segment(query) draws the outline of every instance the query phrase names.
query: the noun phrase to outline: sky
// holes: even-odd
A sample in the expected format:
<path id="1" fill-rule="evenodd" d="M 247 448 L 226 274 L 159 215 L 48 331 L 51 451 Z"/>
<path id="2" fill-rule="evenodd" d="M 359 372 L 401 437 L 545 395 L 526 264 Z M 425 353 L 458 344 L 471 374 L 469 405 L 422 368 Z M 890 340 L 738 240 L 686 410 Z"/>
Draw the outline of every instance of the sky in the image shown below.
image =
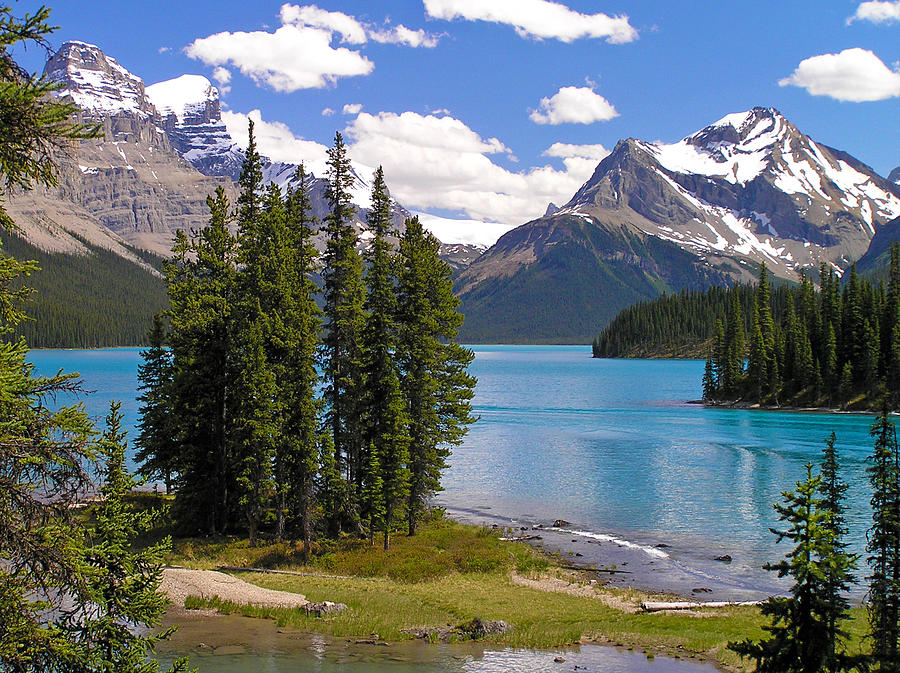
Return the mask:
<path id="1" fill-rule="evenodd" d="M 900 164 L 900 0 L 799 0 L 758 2 L 642 0 L 319 0 L 315 3 L 211 0 L 110 1 L 49 0 L 56 30 L 50 41 L 55 48 L 71 38 L 95 44 L 149 85 L 188 73 L 207 76 L 220 90 L 224 119 L 237 137 L 253 117 L 261 151 L 274 159 L 321 166 L 337 131 L 344 135 L 352 160 L 367 168 L 382 165 L 393 196 L 409 209 L 460 222 L 431 221 L 441 239 L 490 243 L 505 230 L 542 215 L 549 203 L 565 204 L 620 138 L 674 142 L 729 114 L 757 106 L 774 107 L 814 140 L 848 152 L 884 175 Z M 18 57 L 29 70 L 40 71 L 47 54 L 33 47 Z M 14 13 L 33 11 L 39 3 L 16 2 Z"/>

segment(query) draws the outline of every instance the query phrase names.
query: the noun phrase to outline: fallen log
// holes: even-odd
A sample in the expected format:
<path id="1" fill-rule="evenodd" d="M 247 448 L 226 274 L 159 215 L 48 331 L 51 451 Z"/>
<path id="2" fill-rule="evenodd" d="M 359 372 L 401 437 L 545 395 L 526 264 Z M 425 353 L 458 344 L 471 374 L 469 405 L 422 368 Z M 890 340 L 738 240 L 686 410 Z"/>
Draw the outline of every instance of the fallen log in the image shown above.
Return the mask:
<path id="1" fill-rule="evenodd" d="M 680 601 L 671 602 L 651 601 L 646 601 L 641 603 L 641 610 L 645 612 L 653 612 L 675 610 L 688 610 L 702 608 L 717 608 L 759 605 L 765 601 L 748 601 L 738 602 L 720 601 L 702 602 Z"/>

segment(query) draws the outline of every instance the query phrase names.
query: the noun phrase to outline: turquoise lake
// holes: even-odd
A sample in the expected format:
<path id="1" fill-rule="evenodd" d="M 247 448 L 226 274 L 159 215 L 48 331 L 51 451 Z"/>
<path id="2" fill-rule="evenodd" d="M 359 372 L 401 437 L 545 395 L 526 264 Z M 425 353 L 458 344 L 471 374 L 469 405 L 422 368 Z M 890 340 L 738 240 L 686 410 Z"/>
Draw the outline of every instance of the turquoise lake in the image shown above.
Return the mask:
<path id="1" fill-rule="evenodd" d="M 870 416 L 705 408 L 688 402 L 699 397 L 703 362 L 663 360 L 593 360 L 588 347 L 550 346 L 476 346 L 472 372 L 479 378 L 474 406 L 480 418 L 454 453 L 437 502 L 463 518 L 509 526 L 551 525 L 556 518 L 571 522 L 572 542 L 605 540 L 604 544 L 631 545 L 653 562 L 676 568 L 687 577 L 685 586 L 712 587 L 740 597 L 777 592 L 785 588 L 760 567 L 787 551 L 767 529 L 777 524 L 772 504 L 803 475 L 806 462 L 818 462 L 824 439 L 834 430 L 850 488 L 848 517 L 855 551 L 861 551 L 869 516 L 865 458 L 871 450 Z M 128 428 L 137 421 L 136 374 L 140 359 L 138 348 L 83 351 L 33 351 L 30 357 L 40 372 L 78 371 L 92 394 L 82 399 L 92 415 L 102 419 L 110 399 L 121 399 Z M 728 564 L 713 559 L 726 554 L 734 559 Z"/>

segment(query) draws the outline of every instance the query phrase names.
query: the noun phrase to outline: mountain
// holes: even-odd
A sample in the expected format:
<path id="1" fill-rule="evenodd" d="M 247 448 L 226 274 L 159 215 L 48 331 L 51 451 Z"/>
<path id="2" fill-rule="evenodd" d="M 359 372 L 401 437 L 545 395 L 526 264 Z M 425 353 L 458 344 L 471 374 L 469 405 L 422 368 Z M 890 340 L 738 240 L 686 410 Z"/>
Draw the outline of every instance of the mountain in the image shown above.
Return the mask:
<path id="1" fill-rule="evenodd" d="M 508 339 L 588 343 L 594 333 L 626 305 L 669 291 L 750 280 L 763 261 L 777 277 L 796 280 L 799 271 L 814 269 L 823 261 L 842 271 L 865 254 L 877 229 L 900 214 L 900 188 L 846 153 L 814 142 L 773 108 L 755 108 L 747 112 L 732 114 L 672 145 L 631 139 L 621 140 L 569 202 L 556 211 L 509 232 L 458 277 L 456 286 L 466 318 L 461 338 L 476 341 Z"/>
<path id="2" fill-rule="evenodd" d="M 900 184 L 900 165 L 891 171 L 888 177 L 888 180 L 896 184 Z"/>

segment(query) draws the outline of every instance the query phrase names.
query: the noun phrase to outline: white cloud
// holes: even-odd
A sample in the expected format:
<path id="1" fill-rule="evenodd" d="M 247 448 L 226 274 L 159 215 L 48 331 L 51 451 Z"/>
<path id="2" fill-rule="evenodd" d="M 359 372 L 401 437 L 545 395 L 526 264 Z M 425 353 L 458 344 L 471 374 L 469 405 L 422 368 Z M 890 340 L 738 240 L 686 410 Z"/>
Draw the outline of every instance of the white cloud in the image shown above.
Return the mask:
<path id="1" fill-rule="evenodd" d="M 162 54 L 171 51 L 171 47 L 166 46 L 162 46 L 157 49 L 158 54 Z"/>
<path id="2" fill-rule="evenodd" d="M 542 215 L 549 201 L 566 202 L 590 175 L 596 163 L 576 154 L 598 154 L 598 148 L 568 152 L 566 171 L 547 165 L 513 172 L 492 161 L 491 155 L 511 155 L 510 151 L 498 138 L 483 138 L 461 121 L 450 116 L 423 115 L 408 111 L 401 114 L 383 112 L 376 114 L 362 113 L 346 127 L 350 154 L 355 162 L 370 166 L 382 165 L 393 196 L 407 207 L 421 210 L 440 209 L 465 213 L 471 219 L 518 225 Z"/>
<path id="3" fill-rule="evenodd" d="M 500 223 L 486 222 L 478 220 L 445 218 L 432 214 L 419 211 L 411 211 L 414 215 L 418 216 L 424 227 L 443 243 L 458 243 L 491 246 L 500 236 L 519 225 Z"/>
<path id="4" fill-rule="evenodd" d="M 336 112 L 335 110 L 329 107 L 325 107 L 321 112 L 322 116 L 332 116 L 337 113 Z"/>
<path id="5" fill-rule="evenodd" d="M 534 123 L 556 125 L 564 123 L 575 123 L 588 124 L 600 121 L 606 121 L 618 116 L 618 112 L 607 100 L 598 94 L 591 87 L 563 87 L 550 98 L 542 98 L 540 102 L 540 110 L 531 111 L 530 118 Z"/>
<path id="6" fill-rule="evenodd" d="M 580 38 L 606 38 L 607 42 L 616 44 L 634 41 L 638 36 L 637 32 L 629 23 L 628 17 L 623 15 L 611 16 L 601 13 L 586 15 L 572 10 L 562 4 L 548 0 L 493 0 L 489 3 L 482 0 L 423 0 L 428 15 L 434 18 L 450 20 L 458 18 L 487 21 L 512 25 L 520 36 L 538 38 L 554 38 L 568 43 Z"/>
<path id="7" fill-rule="evenodd" d="M 848 24 L 857 21 L 863 20 L 875 23 L 883 23 L 900 22 L 900 0 L 892 1 L 871 0 L 871 1 L 862 2 L 858 7 L 854 15 L 847 19 Z"/>
<path id="8" fill-rule="evenodd" d="M 353 17 L 341 12 L 333 12 L 321 9 L 314 5 L 302 6 L 283 4 L 280 11 L 280 19 L 284 25 L 290 24 L 302 27 L 322 28 L 332 32 L 338 32 L 342 37 L 342 42 L 353 44 L 364 44 L 367 40 L 366 31 L 362 24 Z"/>
<path id="9" fill-rule="evenodd" d="M 295 135 L 285 123 L 264 121 L 259 110 L 253 110 L 246 114 L 226 110 L 222 112 L 222 118 L 233 141 L 241 147 L 246 147 L 248 140 L 248 120 L 252 119 L 254 123 L 254 132 L 259 153 L 273 160 L 289 163 L 297 163 L 304 162 L 307 170 L 318 176 L 324 176 L 327 158 L 327 147 L 316 142 L 303 139 Z"/>
<path id="10" fill-rule="evenodd" d="M 417 47 L 433 48 L 437 46 L 440 36 L 430 34 L 426 33 L 423 29 L 413 30 L 401 24 L 394 27 L 390 27 L 383 30 L 370 30 L 368 34 L 371 39 L 376 42 L 383 43 L 404 45 L 416 48 Z"/>
<path id="11" fill-rule="evenodd" d="M 223 67 L 219 66 L 213 70 L 212 76 L 219 84 L 223 85 L 228 84 L 231 80 L 231 72 L 227 69 Z"/>
<path id="12" fill-rule="evenodd" d="M 342 114 L 349 115 L 354 115 L 359 114 L 363 107 L 363 105 L 359 103 L 352 104 L 345 104 L 342 109 Z"/>
<path id="13" fill-rule="evenodd" d="M 804 59 L 790 76 L 779 81 L 780 86 L 792 85 L 804 88 L 812 95 L 823 95 L 842 101 L 862 102 L 882 100 L 900 96 L 900 73 L 891 70 L 871 51 L 859 48 L 851 48 L 836 54 L 825 54 Z"/>
<path id="14" fill-rule="evenodd" d="M 214 66 L 232 65 L 259 84 L 268 86 L 279 92 L 289 92 L 309 88 L 322 88 L 342 77 L 366 75 L 372 72 L 374 64 L 358 52 L 342 47 L 336 49 L 331 46 L 332 33 L 324 29 L 290 24 L 281 26 L 273 34 L 264 31 L 242 32 L 223 32 L 195 40 L 184 50 L 188 56 Z"/>

